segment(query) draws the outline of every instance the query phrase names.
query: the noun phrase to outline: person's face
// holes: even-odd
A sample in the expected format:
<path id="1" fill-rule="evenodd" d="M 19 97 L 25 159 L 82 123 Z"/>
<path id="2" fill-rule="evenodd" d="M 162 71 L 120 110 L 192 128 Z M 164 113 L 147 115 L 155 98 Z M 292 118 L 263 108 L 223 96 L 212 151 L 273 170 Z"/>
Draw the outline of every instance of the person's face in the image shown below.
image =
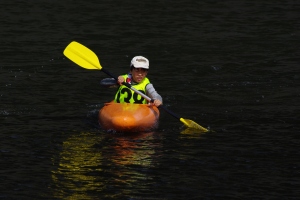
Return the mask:
<path id="1" fill-rule="evenodd" d="M 135 82 L 139 83 L 147 76 L 148 70 L 143 68 L 133 68 L 131 71 L 132 77 Z"/>

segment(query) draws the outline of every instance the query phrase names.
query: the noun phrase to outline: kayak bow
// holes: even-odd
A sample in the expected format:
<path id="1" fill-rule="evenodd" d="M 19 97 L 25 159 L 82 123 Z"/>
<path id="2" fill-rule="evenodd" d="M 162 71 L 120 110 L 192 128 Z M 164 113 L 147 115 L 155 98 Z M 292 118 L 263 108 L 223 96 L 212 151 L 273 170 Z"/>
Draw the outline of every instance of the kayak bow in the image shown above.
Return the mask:
<path id="1" fill-rule="evenodd" d="M 106 103 L 103 107 L 99 112 L 99 123 L 102 128 L 106 130 L 112 130 L 118 132 L 146 132 L 151 131 L 157 128 L 160 114 L 158 108 L 155 106 L 144 104 L 115 103 L 111 102 L 112 103 Z"/>

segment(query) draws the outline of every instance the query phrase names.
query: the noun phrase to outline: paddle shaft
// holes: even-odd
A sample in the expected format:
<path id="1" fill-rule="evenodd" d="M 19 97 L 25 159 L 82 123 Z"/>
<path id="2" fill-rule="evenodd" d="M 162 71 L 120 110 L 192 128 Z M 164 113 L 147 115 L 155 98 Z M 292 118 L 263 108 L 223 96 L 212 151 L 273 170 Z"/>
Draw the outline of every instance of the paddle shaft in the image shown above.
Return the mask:
<path id="1" fill-rule="evenodd" d="M 137 90 L 129 84 L 125 82 L 121 83 L 126 86 L 135 92 L 140 95 L 144 98 L 152 103 L 154 102 L 154 99 L 152 99 L 143 93 Z M 159 108 L 162 108 L 171 115 L 179 120 L 181 119 L 181 118 L 171 111 L 164 106 L 162 105 L 160 105 Z"/>

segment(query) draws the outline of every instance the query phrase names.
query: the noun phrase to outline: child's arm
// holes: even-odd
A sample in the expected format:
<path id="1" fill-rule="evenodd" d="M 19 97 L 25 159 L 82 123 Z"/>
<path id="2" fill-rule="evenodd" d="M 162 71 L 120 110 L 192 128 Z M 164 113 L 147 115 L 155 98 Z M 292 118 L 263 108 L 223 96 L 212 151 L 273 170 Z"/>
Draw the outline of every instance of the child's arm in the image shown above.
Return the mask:
<path id="1" fill-rule="evenodd" d="M 150 98 L 155 100 L 154 103 L 156 107 L 157 105 L 157 107 L 162 104 L 163 101 L 161 95 L 159 95 L 151 83 L 149 83 L 146 87 L 146 92 L 147 96 L 151 97 Z"/>

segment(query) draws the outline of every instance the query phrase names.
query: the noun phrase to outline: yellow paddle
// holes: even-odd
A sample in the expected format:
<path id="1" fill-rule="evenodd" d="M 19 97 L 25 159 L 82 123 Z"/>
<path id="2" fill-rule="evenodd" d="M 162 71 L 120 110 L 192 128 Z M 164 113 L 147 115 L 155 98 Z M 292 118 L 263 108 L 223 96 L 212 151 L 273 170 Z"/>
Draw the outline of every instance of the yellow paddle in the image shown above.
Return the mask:
<path id="1" fill-rule="evenodd" d="M 117 77 L 112 74 L 108 71 L 102 68 L 100 64 L 99 60 L 95 53 L 91 50 L 83 45 L 77 42 L 73 41 L 65 48 L 64 52 L 63 52 L 65 56 L 78 65 L 86 69 L 102 70 L 102 71 L 116 80 L 117 80 Z M 174 113 L 166 108 L 166 107 L 162 105 L 158 107 L 162 108 L 171 115 L 176 118 L 180 120 L 185 126 L 203 131 L 204 132 L 208 132 L 208 129 L 205 128 L 201 126 L 195 122 L 191 120 L 182 118 L 178 116 Z M 125 82 L 121 83 L 126 86 L 144 98 L 151 102 L 155 101 L 139 91 L 134 88 L 129 84 Z"/>

